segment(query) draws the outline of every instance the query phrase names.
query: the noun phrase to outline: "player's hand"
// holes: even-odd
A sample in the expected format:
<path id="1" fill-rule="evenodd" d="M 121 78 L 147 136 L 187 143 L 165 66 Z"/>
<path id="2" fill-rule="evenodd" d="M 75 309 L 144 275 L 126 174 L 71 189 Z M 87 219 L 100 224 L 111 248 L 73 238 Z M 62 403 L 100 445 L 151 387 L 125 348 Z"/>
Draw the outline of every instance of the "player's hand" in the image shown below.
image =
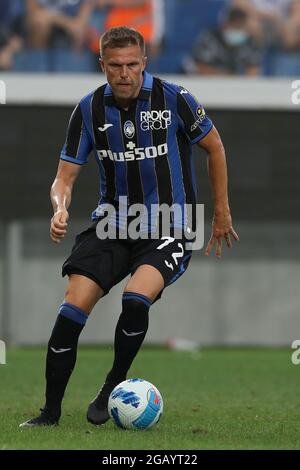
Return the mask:
<path id="1" fill-rule="evenodd" d="M 67 210 L 64 210 L 60 209 L 62 210 L 57 210 L 54 214 L 51 220 L 50 229 L 50 236 L 53 242 L 58 243 L 60 243 L 64 237 L 67 231 L 67 227 L 68 223 L 69 215 Z"/>
<path id="2" fill-rule="evenodd" d="M 210 239 L 206 248 L 205 255 L 209 256 L 212 250 L 216 245 L 216 256 L 221 259 L 222 247 L 222 242 L 223 238 L 224 238 L 229 249 L 232 247 L 231 235 L 235 241 L 239 241 L 239 238 L 232 226 L 232 222 L 230 212 L 225 212 L 227 213 L 215 214 L 214 217 L 212 227 L 212 233 Z"/>

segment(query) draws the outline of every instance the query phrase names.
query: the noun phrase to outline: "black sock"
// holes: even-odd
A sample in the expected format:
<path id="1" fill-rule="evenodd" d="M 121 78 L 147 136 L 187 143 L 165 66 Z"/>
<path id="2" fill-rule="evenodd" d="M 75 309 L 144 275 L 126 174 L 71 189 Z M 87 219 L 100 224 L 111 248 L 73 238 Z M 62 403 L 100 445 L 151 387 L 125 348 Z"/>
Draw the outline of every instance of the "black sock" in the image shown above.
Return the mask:
<path id="1" fill-rule="evenodd" d="M 125 379 L 128 371 L 135 357 L 138 352 L 147 333 L 149 320 L 148 315 L 149 309 L 152 303 L 150 299 L 143 295 L 131 292 L 124 292 L 122 300 L 122 311 L 117 324 L 115 333 L 114 348 L 115 355 L 112 369 L 107 376 L 106 381 L 116 385 Z"/>
<path id="2" fill-rule="evenodd" d="M 84 312 L 77 307 L 69 303 L 65 303 L 61 305 L 58 316 L 49 341 L 46 362 L 46 403 L 44 408 L 54 417 L 59 418 L 61 413 L 61 404 L 67 384 L 71 375 L 76 362 L 78 338 L 85 324 L 88 317 Z"/>

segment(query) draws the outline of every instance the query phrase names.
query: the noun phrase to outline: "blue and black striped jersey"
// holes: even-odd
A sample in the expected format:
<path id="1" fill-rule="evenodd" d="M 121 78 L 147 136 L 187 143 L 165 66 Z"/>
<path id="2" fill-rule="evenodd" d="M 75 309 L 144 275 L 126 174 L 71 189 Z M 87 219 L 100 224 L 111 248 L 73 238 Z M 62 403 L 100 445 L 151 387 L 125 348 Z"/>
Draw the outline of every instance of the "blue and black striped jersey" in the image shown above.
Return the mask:
<path id="1" fill-rule="evenodd" d="M 97 218 L 107 203 L 117 206 L 120 197 L 127 198 L 128 206 L 137 203 L 144 204 L 150 212 L 152 207 L 163 204 L 196 205 L 196 189 L 195 174 L 192 159 L 192 145 L 202 139 L 212 129 L 213 125 L 200 104 L 187 90 L 177 85 L 162 80 L 144 72 L 143 84 L 137 99 L 133 100 L 128 110 L 121 109 L 116 103 L 109 84 L 105 84 L 83 98 L 75 108 L 70 119 L 66 139 L 60 159 L 81 165 L 88 161 L 88 155 L 93 150 L 99 168 L 100 178 L 100 198 L 98 206 L 92 214 L 93 219 Z"/>

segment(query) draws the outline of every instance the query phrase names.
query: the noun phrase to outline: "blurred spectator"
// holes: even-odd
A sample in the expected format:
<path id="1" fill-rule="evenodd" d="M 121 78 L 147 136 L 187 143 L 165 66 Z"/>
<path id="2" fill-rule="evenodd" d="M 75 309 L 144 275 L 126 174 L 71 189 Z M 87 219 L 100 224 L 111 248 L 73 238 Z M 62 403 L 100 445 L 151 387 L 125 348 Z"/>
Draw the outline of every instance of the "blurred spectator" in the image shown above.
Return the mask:
<path id="1" fill-rule="evenodd" d="M 232 5 L 245 10 L 249 15 L 258 15 L 262 17 L 269 18 L 276 18 L 281 17 L 287 14 L 288 9 L 293 0 L 232 0 Z"/>
<path id="2" fill-rule="evenodd" d="M 14 57 L 17 52 L 22 49 L 24 43 L 23 36 L 23 6 L 21 0 L 1 0 L 0 3 L 0 70 L 7 70 L 11 69 Z"/>
<path id="3" fill-rule="evenodd" d="M 147 49 L 147 55 L 156 56 L 159 51 L 163 35 L 164 23 L 164 17 L 163 0 L 94 0 L 96 9 L 105 11 L 105 18 L 102 27 L 95 27 L 93 32 L 92 45 L 91 47 L 96 54 L 99 55 L 99 36 L 106 30 L 110 28 L 124 25 L 136 29 L 144 36 Z"/>
<path id="4" fill-rule="evenodd" d="M 248 14 L 249 29 L 253 37 L 263 45 L 267 47 L 275 45 L 276 46 L 280 46 L 280 41 L 284 19 L 288 14 L 289 7 L 293 0 L 232 0 L 233 5 L 241 9 Z"/>
<path id="5" fill-rule="evenodd" d="M 300 53 L 300 0 L 294 0 L 290 5 L 288 12 L 289 12 L 289 16 L 284 23 L 283 30 L 283 48 L 288 52 L 295 52 Z M 299 63 L 300 61 L 300 55 L 299 57 Z"/>
<path id="6" fill-rule="evenodd" d="M 34 48 L 45 49 L 58 43 L 79 50 L 83 47 L 86 39 L 86 29 L 93 6 L 93 2 L 89 0 L 27 0 L 27 14 L 28 42 L 30 47 Z"/>
<path id="7" fill-rule="evenodd" d="M 254 76 L 260 73 L 261 54 L 259 48 L 254 44 L 247 27 L 247 14 L 242 10 L 238 8 L 231 8 L 227 13 L 224 23 L 217 30 L 209 30 L 201 34 L 194 46 L 192 56 L 185 59 L 183 66 L 185 72 L 190 73 L 198 73 L 202 75 L 245 75 Z"/>

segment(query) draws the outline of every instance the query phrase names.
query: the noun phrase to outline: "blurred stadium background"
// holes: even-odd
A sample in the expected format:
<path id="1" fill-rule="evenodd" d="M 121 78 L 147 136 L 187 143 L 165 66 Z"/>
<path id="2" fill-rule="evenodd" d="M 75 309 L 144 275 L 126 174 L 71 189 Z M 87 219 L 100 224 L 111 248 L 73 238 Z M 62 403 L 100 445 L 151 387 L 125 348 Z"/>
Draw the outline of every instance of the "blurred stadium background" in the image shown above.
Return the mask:
<path id="1" fill-rule="evenodd" d="M 299 335 L 299 261 L 300 255 L 298 214 L 300 198 L 299 179 L 299 106 L 292 102 L 292 84 L 300 72 L 300 2 L 291 0 L 155 0 L 149 1 L 69 0 L 0 0 L 0 78 L 6 85 L 6 104 L 0 106 L 1 199 L 0 206 L 0 338 L 10 345 L 46 344 L 64 292 L 65 282 L 60 276 L 61 265 L 71 249 L 75 234 L 89 223 L 89 218 L 98 198 L 97 167 L 92 157 L 82 172 L 74 191 L 68 237 L 61 246 L 53 246 L 48 235 L 52 211 L 49 199 L 49 189 L 54 178 L 69 116 L 76 102 L 89 91 L 105 81 L 98 69 L 96 52 L 99 35 L 107 26 L 125 23 L 140 29 L 147 39 L 150 72 L 180 84 L 191 90 L 204 105 L 220 132 L 227 152 L 232 216 L 241 241 L 229 252 L 224 248 L 223 260 L 206 259 L 202 251 L 196 252 L 188 271 L 153 307 L 147 342 L 163 344 L 170 338 L 184 339 L 202 345 L 290 345 Z M 121 284 L 97 305 L 81 339 L 81 343 L 111 343 L 115 324 L 121 308 Z M 199 150 L 195 150 L 199 202 L 205 204 L 206 243 L 209 235 L 212 212 L 205 157 Z"/>

